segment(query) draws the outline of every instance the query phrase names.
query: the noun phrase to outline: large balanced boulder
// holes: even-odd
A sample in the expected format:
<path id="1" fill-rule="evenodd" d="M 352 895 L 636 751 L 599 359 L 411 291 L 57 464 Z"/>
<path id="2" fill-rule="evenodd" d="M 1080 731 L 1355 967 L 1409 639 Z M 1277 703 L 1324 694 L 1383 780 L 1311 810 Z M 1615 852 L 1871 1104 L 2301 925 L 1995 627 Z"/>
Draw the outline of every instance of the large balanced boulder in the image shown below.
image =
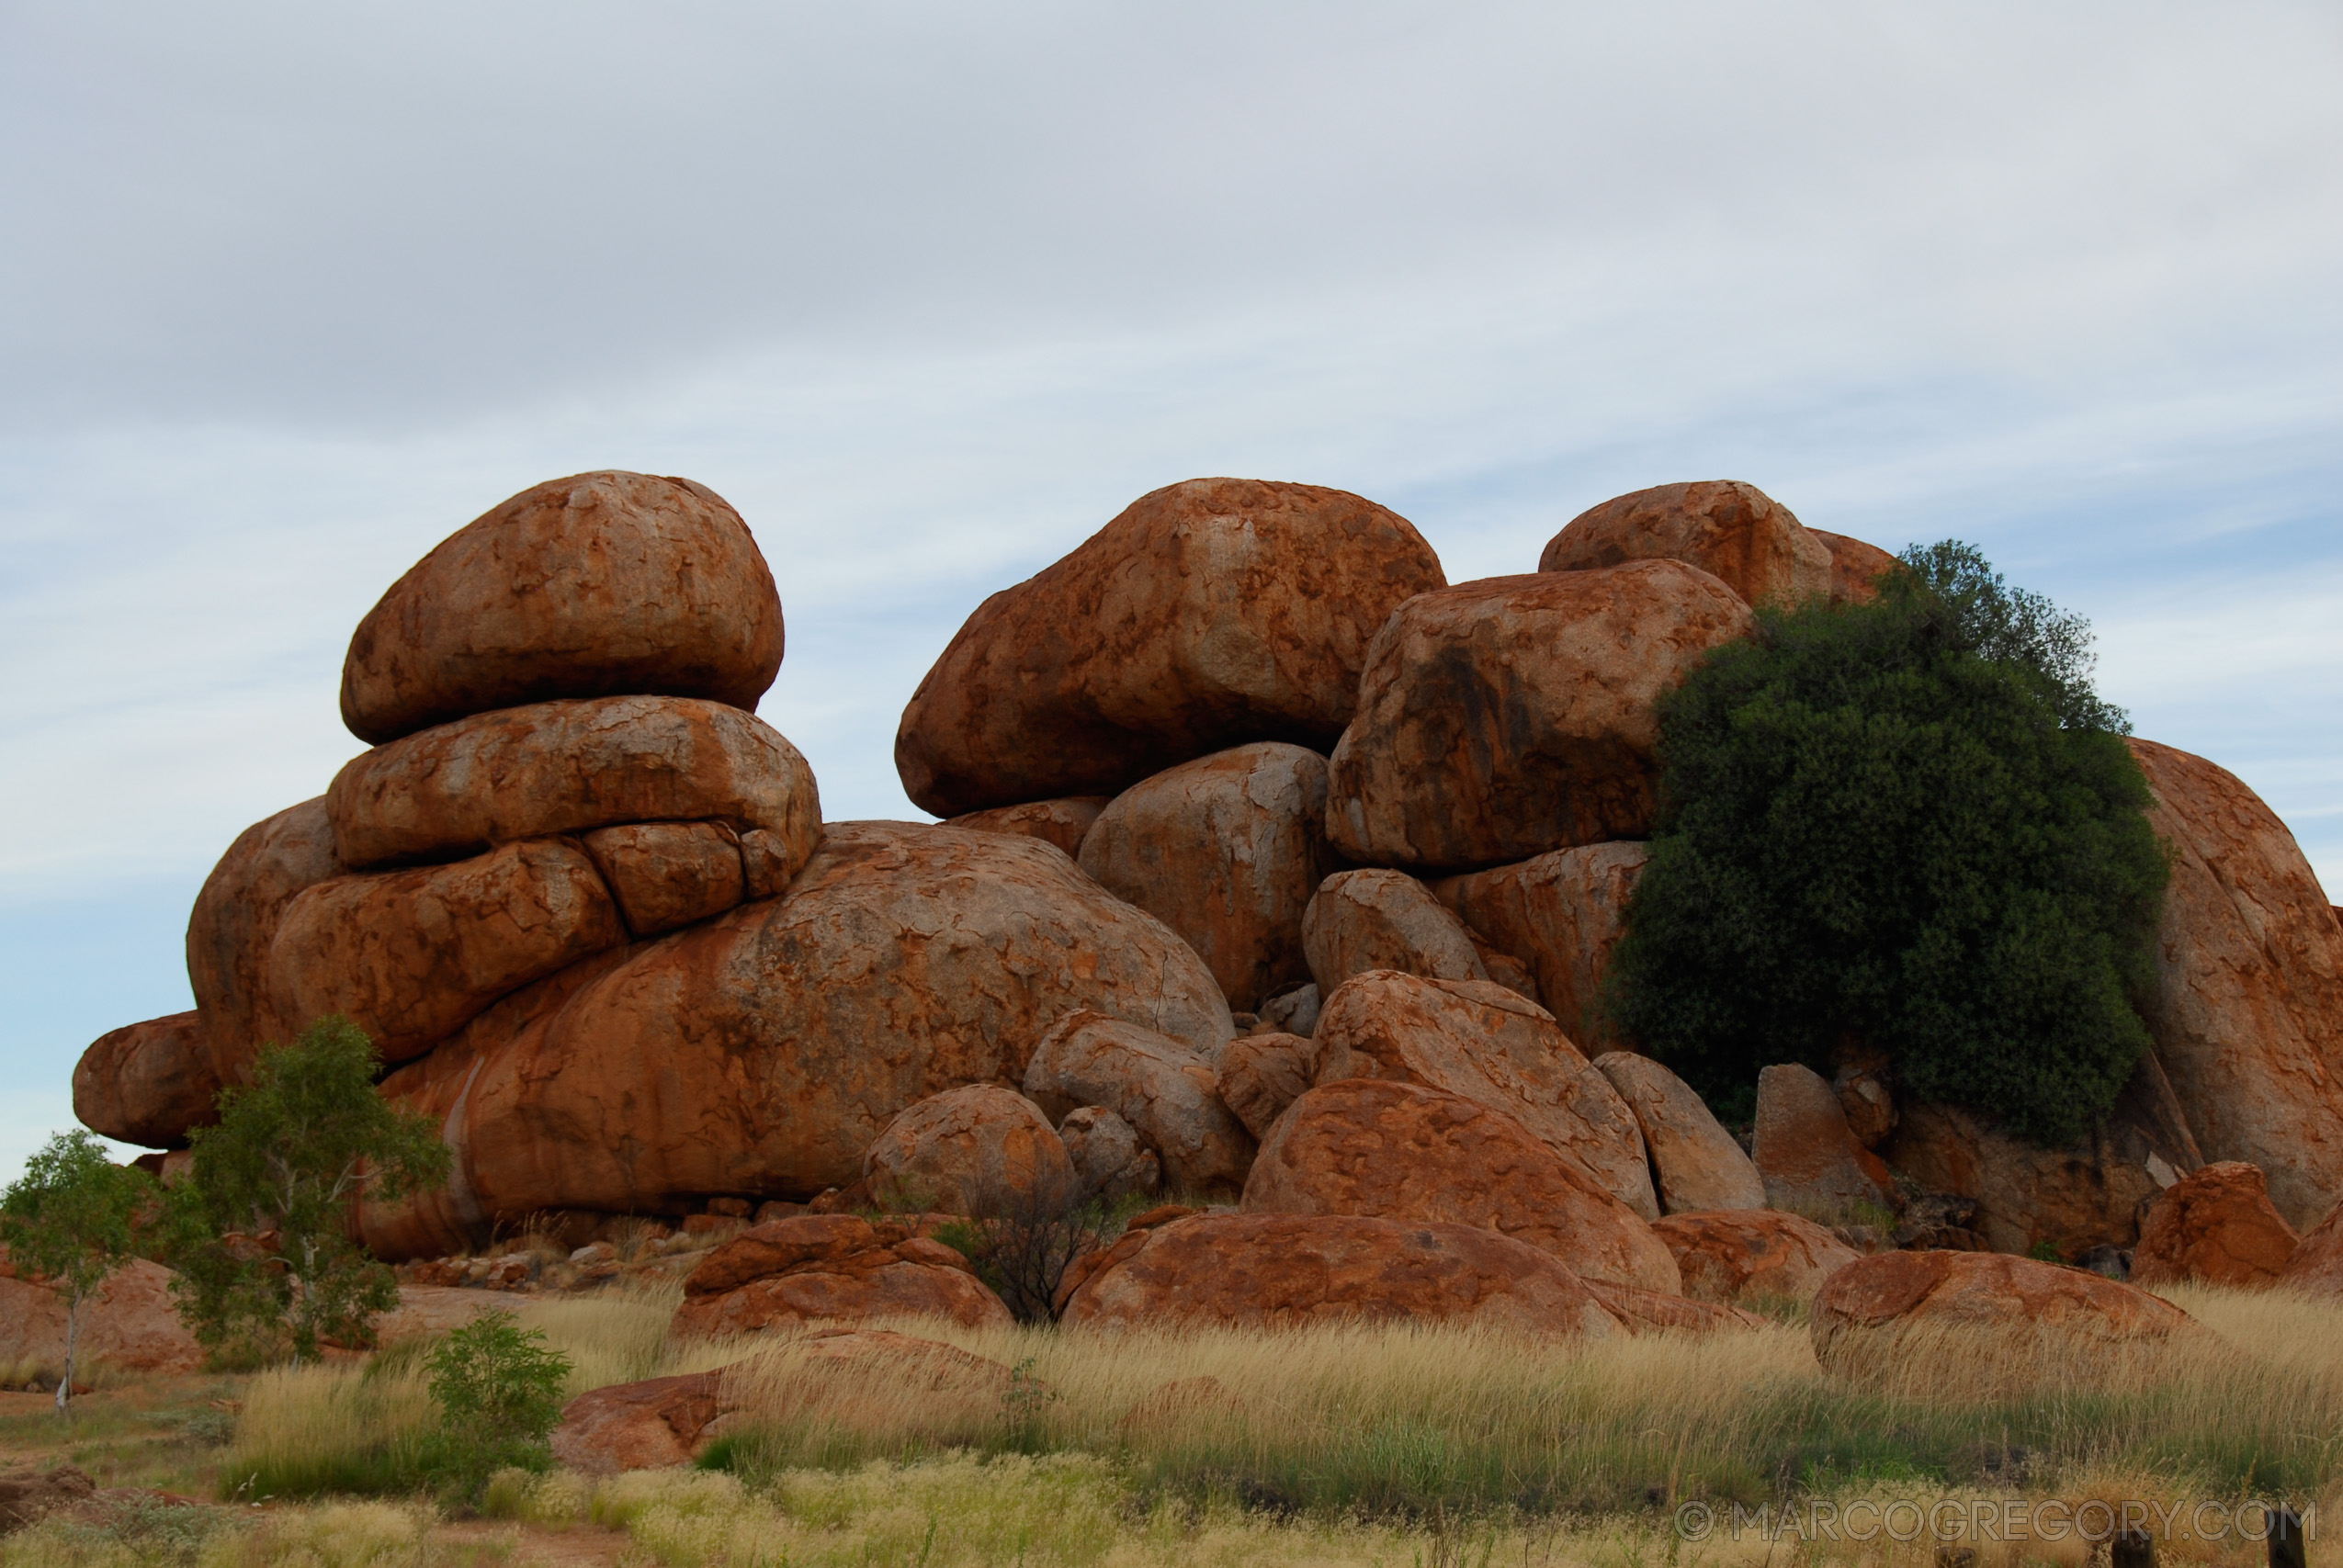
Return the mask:
<path id="1" fill-rule="evenodd" d="M 1610 841 L 1556 851 L 1516 863 L 1442 879 L 1430 885 L 1432 893 L 1494 946 L 1524 961 L 1535 978 L 1539 999 L 1583 1047 L 1590 1051 L 1620 1043 L 1602 1013 L 1602 998 L 1612 953 L 1624 933 L 1625 907 L 1650 852 L 1642 841 Z"/>
<path id="2" fill-rule="evenodd" d="M 185 942 L 188 973 L 215 1077 L 226 1085 L 243 1084 L 264 1044 L 289 1043 L 311 1020 L 278 1017 L 268 997 L 268 958 L 283 911 L 306 888 L 346 874 L 349 869 L 335 854 L 332 822 L 323 795 L 280 811 L 241 833 L 207 877 L 193 908 Z"/>
<path id="3" fill-rule="evenodd" d="M 811 771 L 794 745 L 748 713 L 714 702 L 668 697 L 622 696 L 537 704 L 451 722 L 373 749 L 345 764 L 327 792 L 337 855 L 351 868 L 456 859 L 512 840 L 578 832 L 622 823 L 707 819 L 774 835 L 787 846 L 792 873 L 811 852 L 820 837 L 819 800 Z"/>
<path id="4" fill-rule="evenodd" d="M 2144 1287 L 2189 1281 L 2247 1289 L 2267 1288 L 2284 1277 L 2300 1238 L 2269 1201 L 2263 1175 L 2255 1166 L 2226 1160 L 2205 1166 L 2167 1189 L 2153 1203 L 2142 1223 L 2131 1274 L 2132 1281 Z"/>
<path id="5" fill-rule="evenodd" d="M 1023 1079 L 1025 1096 L 1056 1116 L 1087 1105 L 1111 1110 L 1129 1124 L 1160 1157 L 1164 1179 L 1183 1192 L 1232 1195 L 1242 1187 L 1254 1153 L 1254 1139 L 1218 1096 L 1217 1075 L 1208 1059 L 1161 1032 L 1093 1010 L 1078 1009 L 1064 1015 L 1036 1044 Z"/>
<path id="6" fill-rule="evenodd" d="M 1325 838 L 1326 762 L 1315 750 L 1267 740 L 1240 746 L 1173 767 L 1135 784 L 1108 804 L 1081 840 L 1079 863 L 1098 883 L 1165 922 L 1205 959 L 1233 1009 L 1251 1011 L 1279 987 L 1309 976 L 1303 951 L 1303 916 L 1332 861 Z"/>
<path id="7" fill-rule="evenodd" d="M 1705 1301 L 1757 1307 L 1811 1301 L 1828 1277 L 1861 1256 L 1824 1227 L 1794 1214 L 1761 1209 L 1738 1209 L 1721 1212 L 1670 1213 L 1652 1227 L 1675 1257 L 1686 1295 Z"/>
<path id="8" fill-rule="evenodd" d="M 1507 988 L 1487 982 L 1437 980 L 1376 970 L 1349 981 L 1327 1001 L 1314 1039 L 1319 1050 L 1314 1082 L 1366 1073 L 1352 1057 L 1373 1058 L 1373 1075 L 1418 1082 L 1478 1101 L 1508 1115 L 1592 1174 L 1613 1195 L 1647 1220 L 1659 1215 L 1647 1154 L 1636 1118 L 1609 1080 L 1589 1064 L 1548 1013 Z"/>
<path id="9" fill-rule="evenodd" d="M 806 1214 L 761 1224 L 713 1249 L 685 1280 L 685 1298 L 670 1325 L 674 1337 L 715 1337 L 816 1322 L 922 1315 L 945 1316 L 968 1328 L 1004 1325 L 1013 1321 L 1004 1304 L 977 1279 L 969 1261 L 952 1248 L 893 1221 L 869 1222 L 850 1214 Z"/>
<path id="10" fill-rule="evenodd" d="M 712 1195 L 802 1200 L 859 1180 L 865 1152 L 882 1129 L 911 1103 L 966 1083 L 1021 1083 L 1036 1043 L 1065 1016 L 1083 1009 L 1144 1024 L 1199 1055 L 1217 1052 L 1234 1031 L 1226 1005 L 1200 960 L 1159 921 L 1106 894 L 1052 846 L 1016 837 L 911 824 L 835 824 L 787 897 L 751 904 L 703 924 L 582 963 L 501 1002 L 383 1086 L 395 1100 L 440 1122 L 458 1164 L 447 1191 L 364 1213 L 368 1242 L 386 1257 L 435 1256 L 465 1245 L 487 1225 L 545 1208 L 673 1213 Z"/>
<path id="11" fill-rule="evenodd" d="M 1082 841 L 1111 797 L 1101 795 L 1084 795 L 1031 802 L 962 814 L 948 819 L 945 826 L 1032 837 L 1053 844 L 1070 856 L 1078 856 Z"/>
<path id="12" fill-rule="evenodd" d="M 1353 861 L 1387 866 L 1463 870 L 1523 860 L 1558 848 L 1647 835 L 1653 824 L 1658 775 L 1655 704 L 1715 648 L 1746 636 L 1755 623 L 1749 607 L 1716 577 L 1675 560 L 1643 560 L 1604 570 L 1488 579 L 1417 596 L 1400 607 L 1376 635 L 1360 682 L 1357 716 L 1330 758 L 1329 833 L 1337 850 Z"/>
<path id="13" fill-rule="evenodd" d="M 73 1073 L 73 1101 L 75 1117 L 86 1127 L 116 1141 L 152 1147 L 185 1147 L 190 1129 L 216 1120 L 216 1099 L 221 1087 L 209 1052 L 200 1013 L 191 1010 L 121 1027 L 102 1036 L 86 1049 Z"/>
<path id="14" fill-rule="evenodd" d="M 1818 1074 L 1800 1064 L 1769 1066 L 1760 1073 L 1751 1155 L 1771 1207 L 1812 1214 L 1846 1213 L 1855 1205 L 1885 1206 L 1894 1182 L 1886 1167 L 1854 1138 L 1835 1091 Z"/>
<path id="15" fill-rule="evenodd" d="M 771 573 L 741 516 L 714 492 L 690 480 L 606 470 L 552 480 L 515 495 L 447 538 L 399 580 L 358 625 L 345 662 L 340 700 L 345 722 L 358 738 L 376 744 L 470 715 L 553 699 L 640 694 L 704 698 L 750 710 L 771 683 L 784 657 L 783 613 Z"/>
<path id="16" fill-rule="evenodd" d="M 1063 1196 L 1070 1191 L 1074 1174 L 1059 1135 L 1036 1105 L 1020 1094 L 995 1084 L 976 1084 L 947 1090 L 909 1106 L 883 1129 L 864 1157 L 863 1181 L 874 1202 L 890 1212 L 937 1212 L 959 1214 L 990 1214 Z"/>
<path id="17" fill-rule="evenodd" d="M 1535 1245 L 1562 1258 L 1579 1276 L 1678 1294 L 1681 1282 L 1673 1258 L 1645 1221 L 1604 1189 L 1581 1165 L 1542 1141 L 1514 1119 L 1477 1101 L 1438 1089 L 1384 1079 L 1348 1079 L 1314 1089 L 1296 1100 L 1271 1130 L 1244 1188 L 1245 1213 L 1363 1215 L 1481 1225 Z"/>
<path id="18" fill-rule="evenodd" d="M 271 1000 L 280 1017 L 311 1019 L 339 1013 L 370 1035 L 386 1062 L 402 1062 L 420 1055 L 504 995 L 592 954 L 627 943 L 627 929 L 592 860 L 571 840 L 537 840 L 515 842 L 452 864 L 338 878 L 306 889 L 286 907 L 272 946 L 267 972 Z"/>
<path id="19" fill-rule="evenodd" d="M 2277 816 L 2237 778 L 2207 761 L 2152 741 L 2130 741 L 2156 795 L 2149 818 L 2171 852 L 2172 871 L 2157 940 L 2159 984 L 2145 1011 L 2157 1050 L 2207 1160 L 2249 1162 L 2265 1171 L 2275 1207 L 2299 1230 L 2315 1224 L 2343 1198 L 2343 931 L 2298 844 Z"/>
<path id="20" fill-rule="evenodd" d="M 1487 981 L 1492 978 L 1463 922 L 1413 877 L 1395 870 L 1364 869 L 1337 873 L 1325 878 L 1310 899 L 1301 926 L 1309 972 L 1323 997 L 1331 997 L 1345 981 L 1371 970 L 1387 970 L 1443 979 Z"/>
<path id="21" fill-rule="evenodd" d="M 1751 1160 L 1688 1085 L 1653 1059 L 1628 1052 L 1608 1052 L 1591 1064 L 1615 1089 L 1635 1117 L 1654 1172 L 1658 1198 L 1662 1213 L 1762 1209 L 1767 1205 L 1763 1180 Z"/>
<path id="22" fill-rule="evenodd" d="M 906 706 L 895 756 L 906 794 L 923 809 L 944 817 L 1055 796 L 1116 793 L 1165 768 L 1240 743 L 1271 739 L 1326 750 L 1352 718 L 1369 638 L 1403 600 L 1444 583 L 1436 556 L 1407 520 L 1355 495 L 1318 486 L 1202 478 L 1148 493 L 1074 551 L 1030 580 L 989 597 L 956 634 Z"/>
<path id="23" fill-rule="evenodd" d="M 1810 1331 L 1817 1359 L 1828 1372 L 1865 1382 L 1889 1382 L 1916 1390 L 1954 1388 L 1966 1396 L 2039 1394 L 2053 1380 L 2091 1382 L 2132 1366 L 2175 1340 L 2194 1340 L 2203 1330 L 2187 1314 L 2143 1290 L 2084 1270 L 2000 1253 L 1950 1251 L 1888 1251 L 1846 1265 L 1829 1275 L 1811 1303 Z"/>
<path id="24" fill-rule="evenodd" d="M 1061 1321 L 1069 1325 L 1126 1327 L 1226 1326 L 1273 1329 L 1354 1321 L 1439 1322 L 1542 1336 L 1596 1338 L 1619 1327 L 1565 1263 L 1545 1250 L 1477 1225 L 1349 1216 L 1202 1213 L 1126 1235 L 1068 1298 Z"/>
<path id="25" fill-rule="evenodd" d="M 108 1276 L 82 1304 L 74 1353 L 79 1369 L 98 1363 L 127 1371 L 176 1374 L 198 1371 L 208 1354 L 181 1322 L 170 1286 L 175 1275 L 167 1268 L 145 1259 L 133 1259 Z M 66 1301 L 55 1285 L 18 1277 L 13 1265 L 0 1263 L 0 1363 L 28 1370 L 38 1367 L 55 1377 L 64 1359 L 68 1312 Z"/>
<path id="26" fill-rule="evenodd" d="M 1834 573 L 1831 549 L 1783 506 L 1753 486 L 1734 480 L 1667 484 L 1613 498 L 1579 514 L 1548 543 L 1540 558 L 1540 572 L 1597 570 L 1639 559 L 1668 558 L 1691 564 L 1724 581 L 1749 605 L 1771 602 L 1787 607 L 1830 595 Z"/>

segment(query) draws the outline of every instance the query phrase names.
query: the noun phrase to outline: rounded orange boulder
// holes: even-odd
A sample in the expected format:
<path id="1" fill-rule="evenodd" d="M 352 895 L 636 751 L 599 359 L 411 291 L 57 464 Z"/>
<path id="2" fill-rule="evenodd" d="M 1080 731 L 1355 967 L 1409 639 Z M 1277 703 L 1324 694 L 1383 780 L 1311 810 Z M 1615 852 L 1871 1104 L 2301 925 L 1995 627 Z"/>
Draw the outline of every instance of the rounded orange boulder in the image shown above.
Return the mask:
<path id="1" fill-rule="evenodd" d="M 1653 1225 L 1678 1262 L 1685 1294 L 1705 1301 L 1741 1305 L 1810 1301 L 1834 1271 L 1857 1261 L 1861 1255 L 1819 1225 L 1794 1214 L 1760 1209 L 1670 1213 Z"/>
<path id="2" fill-rule="evenodd" d="M 269 953 L 286 908 L 306 888 L 345 874 L 350 870 L 335 854 L 334 829 L 322 795 L 280 811 L 240 833 L 209 874 L 193 906 L 186 938 L 187 964 L 213 1075 L 221 1084 L 243 1084 L 264 1044 L 289 1044 L 311 1020 L 280 1018 L 270 999 L 267 976 Z"/>
<path id="3" fill-rule="evenodd" d="M 1770 602 L 1788 606 L 1831 594 L 1834 556 L 1823 541 L 1800 525 L 1794 514 L 1755 487 L 1737 480 L 1667 484 L 1617 497 L 1579 513 L 1545 547 L 1538 569 L 1543 572 L 1602 569 L 1637 559 L 1671 558 L 1694 566 L 1721 580 L 1750 605 Z"/>
<path id="4" fill-rule="evenodd" d="M 2211 1163 L 2181 1179 L 2154 1200 L 2142 1223 L 2130 1278 L 2144 1288 L 2170 1283 L 2201 1282 L 2248 1289 L 2267 1288 L 2282 1279 L 2301 1239 L 2270 1201 L 2261 1170 L 2237 1160 Z"/>
<path id="5" fill-rule="evenodd" d="M 158 1148 L 185 1147 L 190 1129 L 216 1121 L 216 1099 L 221 1087 L 214 1072 L 199 1013 L 190 1010 L 115 1029 L 93 1043 L 78 1062 L 72 1079 L 74 1115 L 86 1127 L 116 1141 Z"/>

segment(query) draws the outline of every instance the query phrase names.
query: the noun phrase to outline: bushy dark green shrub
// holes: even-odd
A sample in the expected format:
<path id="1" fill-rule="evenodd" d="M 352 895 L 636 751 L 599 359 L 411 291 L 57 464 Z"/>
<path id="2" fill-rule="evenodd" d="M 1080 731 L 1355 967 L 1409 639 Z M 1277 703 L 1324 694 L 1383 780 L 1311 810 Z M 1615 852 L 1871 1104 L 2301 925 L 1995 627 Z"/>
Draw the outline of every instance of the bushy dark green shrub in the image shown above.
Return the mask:
<path id="1" fill-rule="evenodd" d="M 1608 1002 L 1616 1022 L 1724 1108 L 1746 1110 L 1762 1066 L 1799 1060 L 1826 1072 L 1845 1041 L 1884 1048 L 1911 1094 L 1967 1106 L 2045 1144 L 2068 1141 L 2105 1114 L 2149 1041 L 2134 1005 L 2153 981 L 2153 937 L 2168 868 L 2145 816 L 2148 787 L 2122 739 L 2128 721 L 2092 693 L 2088 625 L 2004 582 L 1973 547 L 1949 543 L 1907 552 L 1870 604 L 1760 610 L 1755 637 L 1715 652 L 1660 708 L 1663 807 L 1613 965 Z"/>
<path id="2" fill-rule="evenodd" d="M 476 1498 L 494 1472 L 507 1467 L 543 1471 L 553 1463 L 549 1439 L 563 1404 L 563 1388 L 572 1366 L 569 1357 L 548 1347 L 543 1330 L 521 1330 L 514 1313 L 501 1311 L 487 1313 L 450 1333 L 429 1355 L 430 1391 L 440 1416 L 439 1428 L 425 1445 L 428 1462 L 440 1480 L 466 1498 Z"/>

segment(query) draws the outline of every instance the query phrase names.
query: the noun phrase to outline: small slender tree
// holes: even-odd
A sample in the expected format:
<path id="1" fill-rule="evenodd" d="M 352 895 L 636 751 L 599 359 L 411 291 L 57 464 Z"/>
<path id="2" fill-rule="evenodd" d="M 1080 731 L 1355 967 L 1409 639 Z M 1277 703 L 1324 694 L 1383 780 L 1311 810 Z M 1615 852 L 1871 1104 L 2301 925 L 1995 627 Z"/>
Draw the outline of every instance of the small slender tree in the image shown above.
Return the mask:
<path id="1" fill-rule="evenodd" d="M 65 1299 L 67 1314 L 63 1365 L 54 1398 L 60 1415 L 68 1410 L 83 1306 L 111 1274 L 133 1258 L 135 1219 L 153 1190 L 144 1171 L 113 1164 L 97 1138 L 79 1129 L 56 1134 L 28 1161 L 24 1175 L 0 1194 L 0 1236 L 17 1267 L 54 1282 Z"/>
<path id="2" fill-rule="evenodd" d="M 389 1201 L 445 1183 L 451 1157 L 428 1118 L 399 1111 L 373 1087 L 379 1058 L 364 1031 L 339 1016 L 314 1021 L 290 1047 L 273 1047 L 261 1054 L 251 1086 L 222 1092 L 218 1124 L 194 1132 L 192 1172 L 174 1191 L 174 1255 L 182 1317 L 214 1354 L 258 1353 L 288 1337 L 296 1361 L 316 1356 L 324 1338 L 355 1347 L 372 1343 L 372 1318 L 397 1304 L 395 1280 L 350 1235 L 355 1206 L 363 1196 Z"/>

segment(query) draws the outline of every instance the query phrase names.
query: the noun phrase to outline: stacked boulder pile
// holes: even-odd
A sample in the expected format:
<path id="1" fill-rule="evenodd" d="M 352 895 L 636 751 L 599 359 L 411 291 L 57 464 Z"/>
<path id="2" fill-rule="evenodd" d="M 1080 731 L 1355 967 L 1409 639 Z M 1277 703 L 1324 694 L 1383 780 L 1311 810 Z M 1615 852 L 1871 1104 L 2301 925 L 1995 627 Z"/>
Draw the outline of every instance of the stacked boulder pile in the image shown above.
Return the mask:
<path id="1" fill-rule="evenodd" d="M 586 1241 L 622 1216 L 769 1214 L 694 1270 L 685 1315 L 722 1328 L 925 1308 L 983 1322 L 1001 1305 L 934 1235 L 936 1219 L 1058 1191 L 1174 1199 L 1072 1269 L 1057 1305 L 1069 1321 L 1296 1322 L 1357 1312 L 1445 1317 L 1568 1334 L 1742 1322 L 1736 1304 L 1814 1297 L 1828 1276 L 1895 1244 L 2014 1251 L 2134 1247 L 2149 1201 L 2214 1160 L 2266 1172 L 2270 1218 L 2307 1230 L 2343 1196 L 2343 931 L 2285 828 L 2235 778 L 2196 757 L 2138 742 L 2175 861 L 2150 1057 L 2110 1126 L 2075 1150 L 2027 1150 L 1952 1108 L 1898 1104 L 1885 1063 L 1768 1069 L 1747 1146 L 1668 1068 L 1607 1032 L 1597 1000 L 1656 812 L 1656 701 L 1771 603 L 1862 598 L 1890 557 L 1814 529 L 1748 484 L 1674 484 L 1606 502 L 1564 526 L 1532 573 L 1452 585 L 1411 524 L 1355 494 L 1298 484 L 1195 479 L 1144 496 L 1062 560 L 979 605 L 909 701 L 895 746 L 906 794 L 941 822 L 824 822 L 800 754 L 752 712 L 781 665 L 783 613 L 771 574 L 738 513 L 691 481 L 600 472 L 539 485 L 457 532 L 391 588 L 352 638 L 341 706 L 368 750 L 314 798 L 247 829 L 205 884 L 187 933 L 197 1010 L 103 1037 L 76 1072 L 76 1111 L 107 1135 L 171 1148 L 271 1043 L 339 1012 L 379 1042 L 389 1098 L 432 1117 L 457 1157 L 446 1190 L 359 1217 L 368 1245 L 394 1261 L 458 1253 L 526 1223 Z"/>

